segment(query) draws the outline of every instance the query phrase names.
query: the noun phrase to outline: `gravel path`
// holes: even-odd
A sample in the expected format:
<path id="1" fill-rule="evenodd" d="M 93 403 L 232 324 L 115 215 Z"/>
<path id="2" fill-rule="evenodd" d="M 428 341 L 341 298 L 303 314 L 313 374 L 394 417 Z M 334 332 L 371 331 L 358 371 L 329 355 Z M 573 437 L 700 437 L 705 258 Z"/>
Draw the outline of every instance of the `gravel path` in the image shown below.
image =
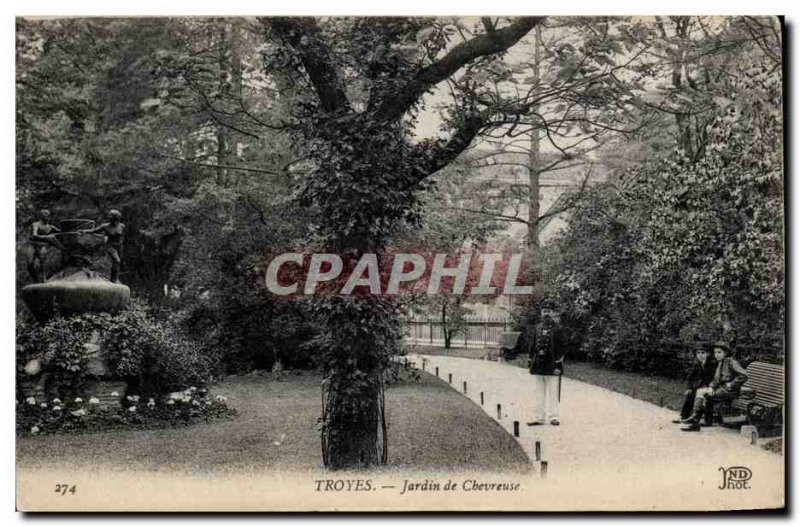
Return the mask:
<path id="1" fill-rule="evenodd" d="M 426 372 L 434 373 L 439 367 L 439 377 L 447 381 L 452 374 L 452 388 L 463 393 L 463 381 L 467 382 L 467 397 L 480 406 L 480 393 L 484 392 L 483 410 L 512 434 L 514 421 L 520 421 L 520 444 L 533 460 L 536 440 L 542 444 L 542 458 L 548 461 L 548 479 L 577 480 L 583 483 L 596 480 L 597 485 L 581 486 L 583 493 L 595 488 L 601 493 L 607 493 L 609 489 L 641 486 L 640 490 L 657 492 L 666 487 L 680 501 L 678 490 L 690 492 L 699 485 L 708 490 L 717 489 L 722 480 L 720 467 L 745 466 L 752 470 L 751 493 L 716 490 L 718 498 L 726 503 L 732 495 L 741 500 L 765 493 L 782 502 L 784 479 L 784 457 L 750 445 L 748 440 L 735 430 L 717 426 L 694 433 L 682 432 L 679 425 L 670 423 L 676 412 L 624 395 L 568 378 L 562 379 L 561 426 L 526 427 L 532 416 L 531 379 L 527 370 L 501 363 L 463 358 L 425 355 L 410 355 L 409 359 L 420 369 L 424 358 Z M 497 404 L 501 405 L 502 416 L 497 420 Z"/>

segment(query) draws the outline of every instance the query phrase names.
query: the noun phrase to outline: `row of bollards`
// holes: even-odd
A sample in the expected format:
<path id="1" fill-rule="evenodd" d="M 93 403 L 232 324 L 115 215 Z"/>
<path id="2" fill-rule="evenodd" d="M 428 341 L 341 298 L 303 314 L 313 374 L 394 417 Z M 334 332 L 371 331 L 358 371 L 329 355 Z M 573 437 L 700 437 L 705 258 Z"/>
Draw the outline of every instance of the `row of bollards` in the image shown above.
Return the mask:
<path id="1" fill-rule="evenodd" d="M 542 478 L 546 478 L 548 470 L 549 462 L 542 459 L 542 443 L 539 439 L 534 441 L 534 451 L 533 462 L 539 464 L 540 468 L 539 472 Z M 520 421 L 513 421 L 513 437 L 520 439 Z M 502 404 L 497 402 L 496 407 L 497 420 L 502 421 Z M 480 405 L 484 407 L 485 401 L 485 395 L 483 391 L 479 391 Z M 468 386 L 467 381 L 463 381 L 462 387 L 464 395 L 468 393 Z M 447 373 L 448 384 L 453 385 L 453 373 Z M 435 374 L 437 378 L 440 377 L 440 370 L 437 365 L 435 368 Z M 423 358 L 423 372 L 425 365 L 425 361 Z"/>

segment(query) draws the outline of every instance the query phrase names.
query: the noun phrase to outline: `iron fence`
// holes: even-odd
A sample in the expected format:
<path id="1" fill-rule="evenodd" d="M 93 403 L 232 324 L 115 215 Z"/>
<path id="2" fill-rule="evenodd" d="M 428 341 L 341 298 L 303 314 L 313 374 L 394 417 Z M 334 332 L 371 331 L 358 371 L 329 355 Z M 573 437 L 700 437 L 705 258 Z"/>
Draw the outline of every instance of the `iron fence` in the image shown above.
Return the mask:
<path id="1" fill-rule="evenodd" d="M 500 334 L 512 329 L 511 319 L 502 317 L 483 317 L 467 316 L 466 321 L 466 326 L 454 335 L 451 342 L 453 346 L 476 347 L 483 347 L 497 345 L 500 339 Z M 435 345 L 444 343 L 444 334 L 441 320 L 430 318 L 418 318 L 405 321 L 406 333 L 406 340 L 416 344 L 426 344 Z"/>

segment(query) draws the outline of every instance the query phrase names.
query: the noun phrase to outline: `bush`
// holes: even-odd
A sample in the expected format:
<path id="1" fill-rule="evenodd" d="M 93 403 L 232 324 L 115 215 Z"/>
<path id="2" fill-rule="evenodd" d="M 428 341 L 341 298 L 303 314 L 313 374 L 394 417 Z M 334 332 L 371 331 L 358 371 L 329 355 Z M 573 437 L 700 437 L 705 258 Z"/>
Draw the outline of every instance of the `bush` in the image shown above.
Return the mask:
<path id="1" fill-rule="evenodd" d="M 50 387 L 57 392 L 64 393 L 68 391 L 74 394 L 79 392 L 87 378 L 87 368 L 90 355 L 84 345 L 90 341 L 93 333 L 106 327 L 109 322 L 109 315 L 101 314 L 87 314 L 71 317 L 57 317 L 45 323 L 37 323 L 17 322 L 17 373 L 21 375 L 29 361 L 37 358 L 45 365 L 49 374 Z"/>
<path id="2" fill-rule="evenodd" d="M 136 302 L 130 308 L 112 319 L 102 335 L 101 346 L 115 377 L 129 379 L 142 394 L 161 394 L 182 389 L 186 386 L 205 386 L 212 377 L 215 369 L 215 361 L 207 348 L 198 345 L 184 336 L 177 324 L 167 320 L 163 321 L 155 318 L 145 304 Z"/>
<path id="3" fill-rule="evenodd" d="M 43 323 L 19 323 L 18 330 L 17 370 L 20 375 L 31 358 L 41 360 L 45 372 L 49 373 L 47 392 L 73 396 L 81 393 L 87 379 L 91 375 L 89 364 L 93 352 L 87 346 L 95 332 L 98 337 L 97 343 L 113 377 L 128 381 L 132 389 L 143 395 L 162 394 L 192 385 L 202 387 L 211 380 L 216 368 L 216 363 L 209 349 L 198 345 L 183 335 L 176 323 L 155 317 L 145 303 L 133 301 L 127 309 L 117 314 L 86 314 L 69 317 L 57 317 Z"/>

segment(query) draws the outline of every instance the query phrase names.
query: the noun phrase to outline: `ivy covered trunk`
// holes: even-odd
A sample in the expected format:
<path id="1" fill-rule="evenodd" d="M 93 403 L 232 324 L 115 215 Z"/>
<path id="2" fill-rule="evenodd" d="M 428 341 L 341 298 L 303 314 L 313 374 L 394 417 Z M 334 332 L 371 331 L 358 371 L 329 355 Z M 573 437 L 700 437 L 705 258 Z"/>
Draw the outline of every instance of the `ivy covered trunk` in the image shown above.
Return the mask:
<path id="1" fill-rule="evenodd" d="M 383 373 L 399 339 L 400 326 L 391 303 L 381 299 L 365 297 L 321 297 L 314 300 L 316 313 L 324 329 L 319 341 L 323 345 L 326 375 L 323 384 L 322 446 L 325 466 L 332 469 L 373 466 L 385 463 L 387 455 L 386 427 L 384 405 Z"/>
<path id="2" fill-rule="evenodd" d="M 272 18 L 265 23 L 278 46 L 270 61 L 277 68 L 289 67 L 306 79 L 313 92 L 298 101 L 299 119 L 293 124 L 300 137 L 298 146 L 315 168 L 301 182 L 300 205 L 314 218 L 307 239 L 309 245 L 342 256 L 345 267 L 366 252 L 382 256 L 387 246 L 400 240 L 403 232 L 418 225 L 419 211 L 416 194 L 425 187 L 426 178 L 451 163 L 491 121 L 494 111 L 479 110 L 472 90 L 446 119 L 450 138 L 413 141 L 418 108 L 425 93 L 471 63 L 505 51 L 528 33 L 542 19 L 521 17 L 500 28 L 488 18 L 483 21 L 484 32 L 447 49 L 447 38 L 433 39 L 426 52 L 419 39 L 431 30 L 423 19 L 375 19 L 356 22 L 351 29 L 357 38 L 342 38 L 336 23 L 322 24 L 311 18 Z M 324 465 L 333 469 L 371 466 L 386 461 L 386 448 L 382 375 L 401 338 L 397 314 L 399 302 L 363 287 L 346 296 L 316 292 L 310 303 L 320 331 L 314 343 L 320 351 L 326 375 L 323 390 L 322 442 Z M 408 43 L 431 57 L 442 55 L 427 64 L 405 54 Z"/>
<path id="3" fill-rule="evenodd" d="M 397 299 L 382 296 L 364 286 L 356 287 L 351 295 L 329 294 L 321 284 L 312 300 L 316 322 L 321 331 L 317 341 L 322 352 L 325 372 L 323 391 L 322 446 L 325 466 L 332 469 L 374 466 L 385 463 L 387 455 L 386 426 L 384 415 L 383 373 L 401 338 Z M 376 254 L 380 260 L 390 239 L 408 224 L 414 209 L 414 194 L 394 179 L 409 171 L 404 165 L 410 159 L 401 152 L 405 143 L 400 127 L 370 131 L 370 123 L 359 120 L 351 122 L 340 120 L 317 122 L 312 140 L 318 167 L 317 174 L 304 185 L 302 201 L 318 215 L 317 232 L 327 252 L 339 255 L 344 260 L 342 276 L 349 275 L 349 269 L 366 253 Z M 341 284 L 330 287 L 335 291 Z"/>
<path id="4" fill-rule="evenodd" d="M 377 367 L 365 371 L 356 366 L 348 368 L 332 368 L 324 382 L 324 412 L 323 417 L 324 425 L 322 437 L 323 457 L 325 466 L 332 469 L 373 466 L 385 463 L 387 456 L 386 426 L 384 408 L 382 369 Z"/>

